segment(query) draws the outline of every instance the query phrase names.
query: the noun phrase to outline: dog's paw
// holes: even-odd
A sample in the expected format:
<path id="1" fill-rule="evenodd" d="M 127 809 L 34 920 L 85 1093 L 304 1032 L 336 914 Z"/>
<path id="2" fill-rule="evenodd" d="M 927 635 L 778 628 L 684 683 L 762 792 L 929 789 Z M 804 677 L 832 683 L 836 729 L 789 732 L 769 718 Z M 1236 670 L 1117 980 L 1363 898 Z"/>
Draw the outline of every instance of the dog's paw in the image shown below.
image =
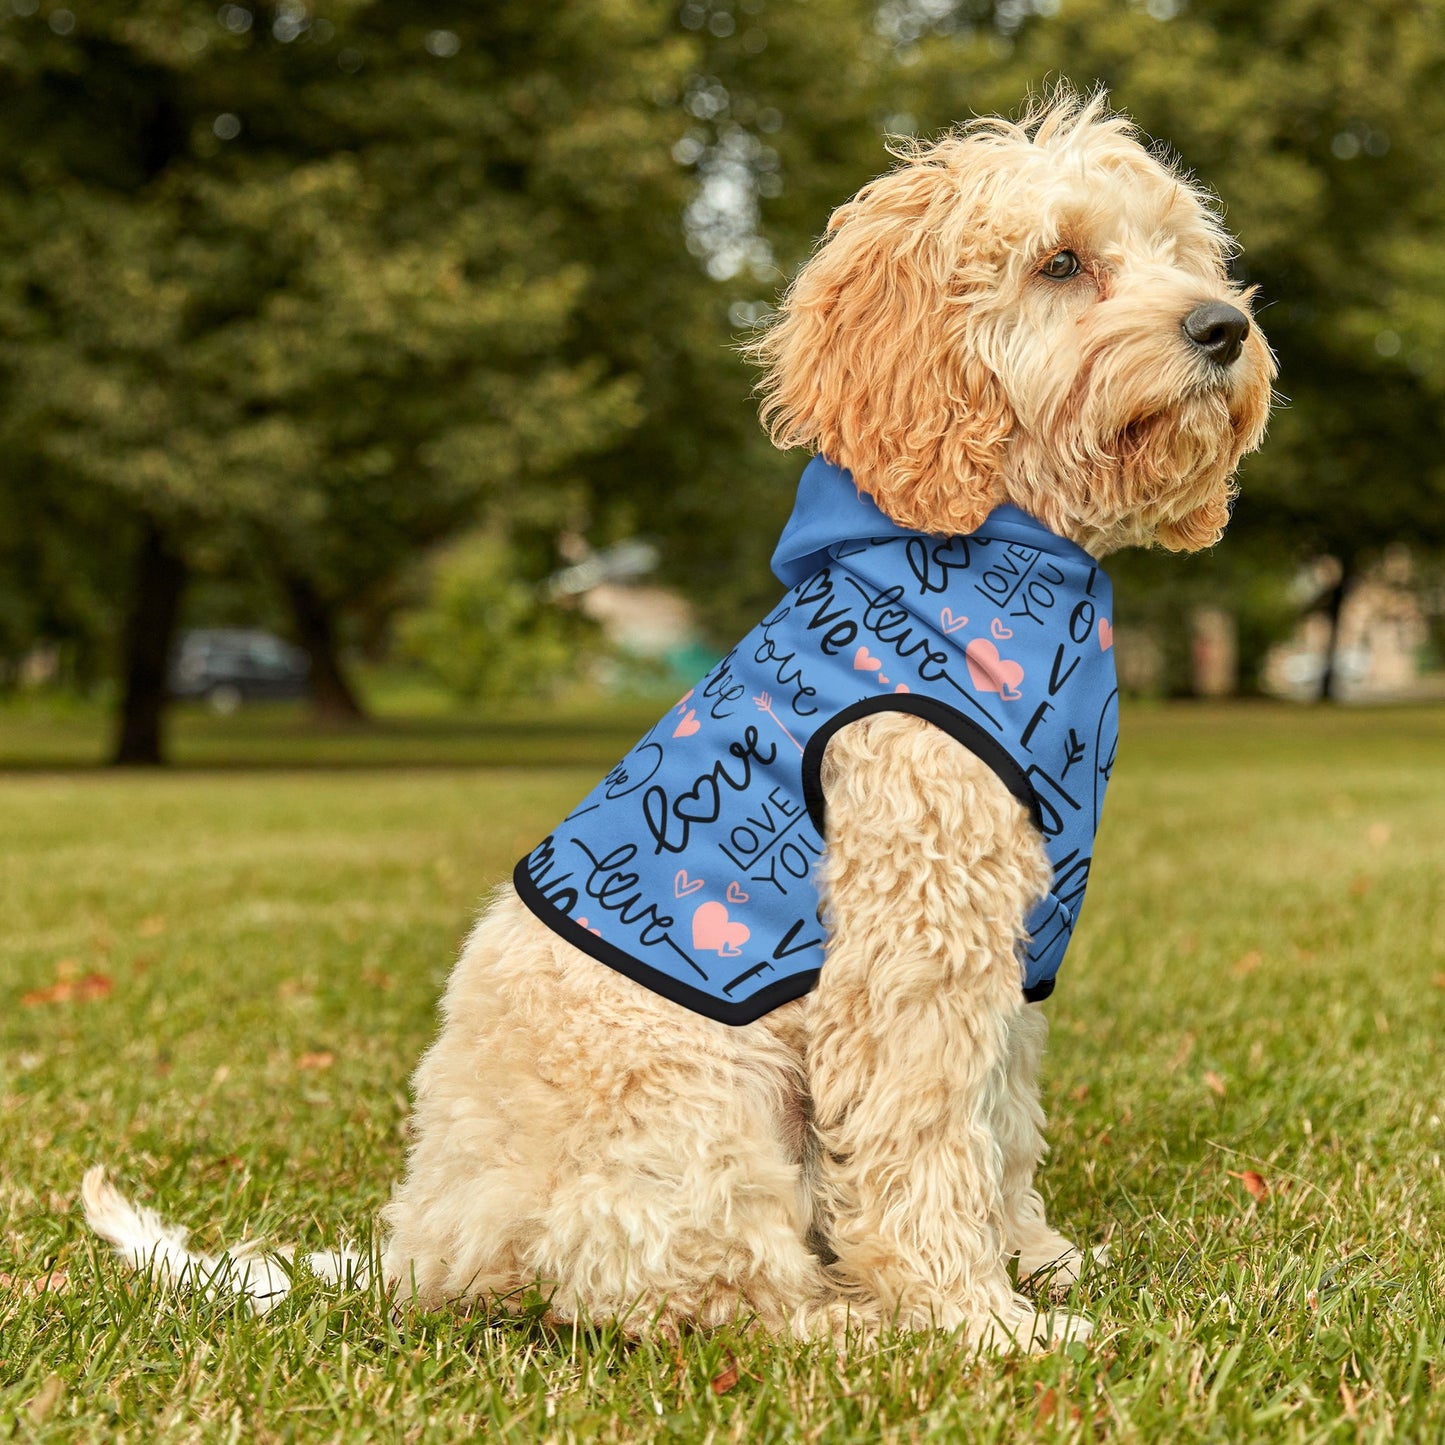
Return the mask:
<path id="1" fill-rule="evenodd" d="M 1087 1341 L 1093 1333 L 1094 1324 L 1088 1317 L 1067 1311 L 1050 1311 L 1038 1317 L 1038 1322 L 1031 1344 L 1032 1350 L 1042 1351 Z"/>
<path id="2" fill-rule="evenodd" d="M 1022 1296 L 1015 1296 L 1006 1310 L 993 1316 L 981 1329 L 971 1332 L 971 1338 L 981 1350 L 996 1352 L 1022 1351 L 1036 1353 L 1088 1339 L 1093 1329 L 1092 1321 L 1083 1316 L 1062 1311 L 1042 1310 L 1032 1301 Z"/>
<path id="3" fill-rule="evenodd" d="M 1109 1247 L 1103 1244 L 1095 1246 L 1086 1254 L 1059 1236 L 1056 1245 L 1046 1249 L 1036 1249 L 1019 1252 L 1018 1277 L 1020 1285 L 1035 1289 L 1042 1289 L 1056 1295 L 1065 1293 L 1077 1283 L 1089 1260 L 1096 1266 L 1109 1261 Z"/>

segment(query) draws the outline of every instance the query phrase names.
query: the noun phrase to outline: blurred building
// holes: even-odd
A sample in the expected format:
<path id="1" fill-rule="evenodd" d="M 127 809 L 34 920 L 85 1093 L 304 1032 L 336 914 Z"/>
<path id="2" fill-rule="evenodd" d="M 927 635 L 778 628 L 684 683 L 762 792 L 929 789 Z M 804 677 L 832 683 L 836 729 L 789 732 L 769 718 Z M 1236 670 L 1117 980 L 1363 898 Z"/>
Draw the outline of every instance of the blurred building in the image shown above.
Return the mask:
<path id="1" fill-rule="evenodd" d="M 1430 630 L 1425 598 L 1417 583 L 1408 548 L 1396 548 L 1350 588 L 1342 604 L 1335 647 L 1336 697 L 1350 701 L 1392 701 L 1445 696 L 1445 674 L 1428 671 Z M 1319 695 L 1332 630 L 1327 611 L 1322 607 L 1304 614 L 1291 639 L 1270 651 L 1261 677 L 1264 690 L 1277 696 L 1309 700 Z M 1305 595 L 1326 595 L 1338 579 L 1338 565 L 1327 559 L 1300 580 Z"/>
<path id="2" fill-rule="evenodd" d="M 620 663 L 609 664 L 607 681 L 622 688 L 640 680 L 636 663 L 669 684 L 690 682 L 707 670 L 719 654 L 707 644 L 691 604 L 677 592 L 647 580 L 657 567 L 658 551 L 652 544 L 634 539 L 592 552 L 576 538 L 566 550 L 577 559 L 548 579 L 547 590 L 553 598 L 574 598 L 586 615 L 598 623 Z"/>

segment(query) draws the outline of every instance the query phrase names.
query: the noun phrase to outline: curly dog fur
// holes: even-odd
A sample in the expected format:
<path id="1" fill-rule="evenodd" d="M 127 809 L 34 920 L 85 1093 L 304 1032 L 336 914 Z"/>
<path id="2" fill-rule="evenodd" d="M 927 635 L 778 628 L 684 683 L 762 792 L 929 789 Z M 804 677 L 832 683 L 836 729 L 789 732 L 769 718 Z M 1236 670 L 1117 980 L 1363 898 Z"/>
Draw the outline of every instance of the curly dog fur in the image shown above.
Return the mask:
<path id="1" fill-rule="evenodd" d="M 1043 845 L 1024 809 L 976 756 L 914 716 L 882 713 L 852 723 L 831 740 L 823 767 L 829 825 L 822 874 L 830 931 L 826 963 L 815 991 L 740 1029 L 677 1007 L 572 948 L 501 888 L 474 929 L 444 995 L 441 1032 L 417 1069 L 409 1169 L 386 1210 L 385 1276 L 395 1289 L 424 1303 L 504 1297 L 543 1281 L 558 1319 L 607 1318 L 665 1334 L 749 1316 L 771 1331 L 835 1338 L 889 1328 L 961 1328 L 979 1346 L 1039 1345 L 1088 1333 L 1083 1319 L 1044 1315 L 1012 1285 L 1006 1264 L 1073 1277 L 1081 1255 L 1047 1223 L 1034 1175 L 1045 1149 L 1037 1081 L 1045 1017 L 1022 1000 L 1017 961 L 1027 912 L 1050 881 Z M 1009 500 L 1099 557 L 1127 543 L 1193 549 L 1213 544 L 1227 521 L 1234 468 L 1264 433 L 1274 362 L 1256 327 L 1229 365 L 1204 358 L 1181 329 L 1195 307 L 1221 301 L 1247 314 L 1249 298 L 1227 279 L 1228 239 L 1208 199 L 1102 103 L 1060 92 L 1015 123 L 990 118 L 900 152 L 900 164 L 841 207 L 752 352 L 764 368 L 763 416 L 777 445 L 822 450 L 903 526 L 942 534 L 973 531 L 995 505 Z M 87 1183 L 93 1223 L 136 1259 L 142 1249 L 124 1229 L 123 1203 L 96 1174 Z M 1063 251 L 1077 258 L 1077 272 L 1058 278 L 1041 270 Z"/>

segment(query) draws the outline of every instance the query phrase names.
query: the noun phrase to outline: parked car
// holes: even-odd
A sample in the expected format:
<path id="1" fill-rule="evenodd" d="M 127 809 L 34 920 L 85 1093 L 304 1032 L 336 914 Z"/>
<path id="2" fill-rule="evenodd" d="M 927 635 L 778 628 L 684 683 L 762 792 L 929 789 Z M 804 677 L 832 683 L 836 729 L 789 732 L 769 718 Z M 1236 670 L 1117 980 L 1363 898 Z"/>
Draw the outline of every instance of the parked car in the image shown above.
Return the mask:
<path id="1" fill-rule="evenodd" d="M 217 712 L 230 714 L 249 701 L 302 698 L 309 692 L 309 658 L 300 649 L 261 629 L 203 629 L 184 632 L 172 662 L 169 679 L 170 694 L 177 699 L 205 700 Z"/>

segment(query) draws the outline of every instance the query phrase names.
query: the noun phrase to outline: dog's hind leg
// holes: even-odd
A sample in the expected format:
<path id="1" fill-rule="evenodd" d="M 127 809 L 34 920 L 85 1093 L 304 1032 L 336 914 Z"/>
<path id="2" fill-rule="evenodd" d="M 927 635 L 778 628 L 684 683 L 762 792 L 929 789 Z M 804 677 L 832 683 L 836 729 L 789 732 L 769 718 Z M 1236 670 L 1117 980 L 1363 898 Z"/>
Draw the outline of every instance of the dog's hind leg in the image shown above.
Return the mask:
<path id="1" fill-rule="evenodd" d="M 810 1198 L 803 1181 L 801 1001 L 745 1028 L 729 1028 L 671 1003 L 572 948 L 528 913 L 510 889 L 503 889 L 469 942 L 446 993 L 443 1031 L 418 1069 L 409 1174 L 385 1212 L 391 1235 L 383 1268 L 400 1293 L 430 1304 L 451 1298 L 507 1296 L 535 1287 L 549 1296 L 556 1319 L 619 1320 L 630 1332 L 674 1334 L 685 1323 L 711 1325 L 751 1316 L 772 1330 L 787 1331 L 800 1308 L 824 1290 L 821 1266 L 807 1246 Z"/>
<path id="2" fill-rule="evenodd" d="M 814 1218 L 816 1165 L 802 1080 L 805 1000 L 795 1001 L 743 1029 L 715 1025 L 641 994 L 645 1014 L 665 1013 L 632 1042 L 643 1065 L 626 1078 L 627 1110 L 600 1129 L 591 1123 L 574 1136 L 580 1169 L 562 1175 L 528 1251 L 535 1274 L 557 1282 L 552 1311 L 558 1319 L 617 1319 L 629 1333 L 675 1339 L 683 1329 L 743 1323 L 779 1336 L 866 1348 L 890 1322 L 875 1298 L 844 1288 L 824 1262 Z M 596 1091 L 578 1088 L 578 1096 L 598 1098 Z"/>
<path id="3" fill-rule="evenodd" d="M 825 1229 L 841 1277 L 905 1327 L 966 1327 L 971 1340 L 987 1346 L 1036 1345 L 1087 1334 L 1087 1322 L 1065 1316 L 1040 1316 L 1034 1303 L 1014 1293 L 1006 1271 L 1005 1155 L 996 1132 L 994 1102 L 1022 1001 L 1017 954 L 1027 908 L 1048 884 L 1048 861 L 1023 809 L 983 763 L 943 733 L 913 717 L 884 713 L 851 724 L 832 740 L 822 774 L 829 816 L 824 874 L 831 942 L 811 1004 L 808 1065 L 818 1144 L 818 1188 Z"/>
<path id="4" fill-rule="evenodd" d="M 622 980 L 607 979 L 605 991 L 617 994 L 590 1017 L 574 1013 L 579 1034 L 606 1037 L 606 1048 L 552 1050 L 548 1065 L 558 1085 L 581 1104 L 566 1145 L 570 1166 L 559 1173 L 526 1255 L 537 1276 L 557 1281 L 552 1310 L 559 1318 L 615 1318 L 629 1331 L 674 1336 L 684 1324 L 711 1327 L 749 1318 L 775 1334 L 793 1329 L 826 1290 L 821 1264 L 807 1246 L 811 1204 L 804 1183 L 800 1052 L 781 1038 L 786 1022 L 778 1017 L 736 1030 L 690 1014 Z M 597 1005 L 596 964 L 587 990 Z"/>

